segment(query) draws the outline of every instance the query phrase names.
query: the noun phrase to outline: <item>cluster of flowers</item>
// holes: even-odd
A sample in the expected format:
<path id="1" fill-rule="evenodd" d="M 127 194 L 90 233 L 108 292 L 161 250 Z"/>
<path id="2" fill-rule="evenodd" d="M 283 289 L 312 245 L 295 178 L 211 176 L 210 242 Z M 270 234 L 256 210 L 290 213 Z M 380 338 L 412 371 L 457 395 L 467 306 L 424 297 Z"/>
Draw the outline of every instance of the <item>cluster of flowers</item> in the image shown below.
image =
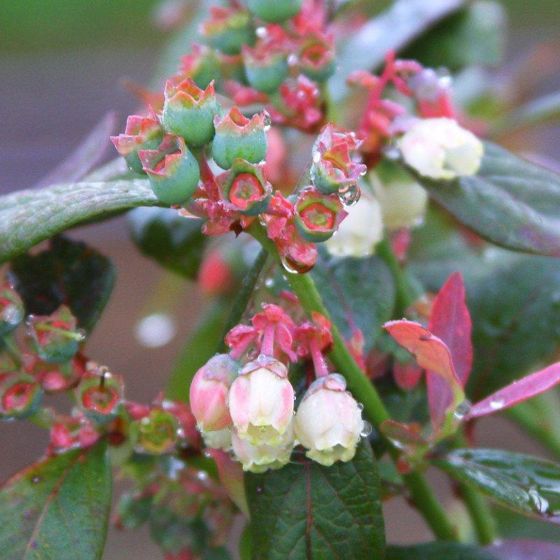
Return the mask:
<path id="1" fill-rule="evenodd" d="M 201 36 L 207 47 L 195 46 L 193 53 L 183 59 L 183 67 L 204 80 L 221 73 L 224 78 L 223 89 L 241 106 L 258 103 L 266 105 L 274 122 L 295 127 L 307 131 L 316 131 L 321 128 L 324 118 L 321 85 L 335 72 L 335 55 L 333 35 L 327 29 L 327 16 L 324 3 L 311 0 L 284 0 L 273 3 L 267 0 L 249 0 L 246 7 L 212 8 L 210 19 L 201 25 Z"/>
<path id="2" fill-rule="evenodd" d="M 247 119 L 236 106 L 225 112 L 219 107 L 212 82 L 202 91 L 191 78 L 180 75 L 166 82 L 164 105 L 159 115 L 152 111 L 148 116 L 129 116 L 125 133 L 112 139 L 120 154 L 124 156 L 131 170 L 146 173 L 155 194 L 164 204 L 185 206 L 179 210 L 184 215 L 206 219 L 203 230 L 207 235 L 218 235 L 232 231 L 238 233 L 249 228 L 256 219 L 266 227 L 269 238 L 273 240 L 288 268 L 301 272 L 309 270 L 316 262 L 317 252 L 314 242 L 324 241 L 332 236 L 345 216 L 344 206 L 356 203 L 360 194 L 356 181 L 366 171 L 365 166 L 353 160 L 353 154 L 360 145 L 354 135 L 326 124 L 314 144 L 311 183 L 289 198 L 274 189 L 265 176 L 265 158 L 267 150 L 266 132 L 269 126 L 266 113 L 258 113 Z M 223 172 L 213 172 L 203 151 L 211 141 L 211 159 Z"/>
<path id="3" fill-rule="evenodd" d="M 200 431 L 208 447 L 232 451 L 235 458 L 242 463 L 244 470 L 259 472 L 280 468 L 289 462 L 294 447 L 300 443 L 306 450 L 306 456 L 328 467 L 337 461 L 348 461 L 352 459 L 365 426 L 361 413 L 361 407 L 346 389 L 345 379 L 337 373 L 329 373 L 324 354 L 332 344 L 329 322 L 321 315 L 315 314 L 312 321 L 306 321 L 296 324 L 283 308 L 273 304 L 263 304 L 263 310 L 252 317 L 251 325 L 237 325 L 225 337 L 231 353 L 214 355 L 196 374 L 190 388 L 190 405 Z M 312 360 L 315 378 L 300 400 L 295 413 L 296 394 L 288 376 L 288 363 L 308 358 Z"/>
<path id="4" fill-rule="evenodd" d="M 51 451 L 56 452 L 78 447 L 87 447 L 106 435 L 113 444 L 121 445 L 125 440 L 130 451 L 152 454 L 168 453 L 178 445 L 200 447 L 200 439 L 190 409 L 184 404 L 158 399 L 151 407 L 124 400 L 122 376 L 111 373 L 107 368 L 87 359 L 81 352 L 81 344 L 86 338 L 85 332 L 77 327 L 77 321 L 67 306 L 63 305 L 47 316 L 26 315 L 24 303 L 17 292 L 7 281 L 0 288 L 0 334 L 2 345 L 0 355 L 0 418 L 7 420 L 19 419 L 39 415 L 42 424 L 50 428 Z M 43 406 L 45 396 L 59 393 L 70 393 L 75 406 L 70 416 L 57 414 L 53 409 Z M 15 332 L 21 324 L 25 327 L 22 332 Z"/>

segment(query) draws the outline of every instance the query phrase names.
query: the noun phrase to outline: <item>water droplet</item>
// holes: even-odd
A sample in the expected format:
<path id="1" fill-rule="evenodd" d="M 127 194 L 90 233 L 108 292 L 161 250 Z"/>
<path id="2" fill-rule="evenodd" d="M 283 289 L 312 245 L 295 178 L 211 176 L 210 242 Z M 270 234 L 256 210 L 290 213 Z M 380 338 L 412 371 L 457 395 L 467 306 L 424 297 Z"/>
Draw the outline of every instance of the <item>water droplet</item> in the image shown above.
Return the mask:
<path id="1" fill-rule="evenodd" d="M 266 287 L 270 289 L 270 288 L 274 287 L 275 283 L 275 282 L 273 278 L 267 278 L 264 283 Z"/>
<path id="2" fill-rule="evenodd" d="M 1 315 L 1 319 L 6 323 L 10 325 L 18 325 L 22 317 L 21 316 L 21 311 L 16 305 L 10 304 L 5 307 Z"/>
<path id="3" fill-rule="evenodd" d="M 401 153 L 399 149 L 394 145 L 390 145 L 385 148 L 383 152 L 385 157 L 388 159 L 395 161 L 400 159 L 401 155 Z"/>
<path id="4" fill-rule="evenodd" d="M 207 450 L 206 449 L 203 453 L 204 457 L 209 459 L 212 458 L 212 454 Z"/>
<path id="5" fill-rule="evenodd" d="M 343 205 L 347 206 L 351 206 L 355 204 L 359 201 L 361 195 L 361 191 L 356 183 L 352 183 L 338 190 L 338 194 L 339 198 Z"/>
<path id="6" fill-rule="evenodd" d="M 289 55 L 287 59 L 287 64 L 292 67 L 297 65 L 299 60 L 297 55 L 293 53 Z"/>
<path id="7" fill-rule="evenodd" d="M 78 329 L 75 331 L 76 337 L 76 339 L 80 342 L 84 341 L 86 338 L 86 331 L 83 329 Z"/>
<path id="8" fill-rule="evenodd" d="M 364 421 L 362 430 L 360 434 L 360 436 L 365 438 L 369 436 L 372 432 L 373 429 L 371 424 L 369 422 L 365 421 Z"/>
<path id="9" fill-rule="evenodd" d="M 358 403 L 358 408 L 361 412 L 362 411 L 364 410 L 364 406 L 363 403 Z"/>
<path id="10" fill-rule="evenodd" d="M 291 274 L 296 274 L 299 272 L 298 271 L 289 260 L 285 256 L 281 256 L 281 263 L 286 272 L 290 273 Z"/>
<path id="11" fill-rule="evenodd" d="M 31 481 L 32 481 L 33 484 L 39 484 L 37 483 L 41 482 L 41 477 L 38 476 L 34 476 Z"/>
<path id="12" fill-rule="evenodd" d="M 546 514 L 549 510 L 550 506 L 548 500 L 541 495 L 535 487 L 528 489 L 528 494 L 534 508 L 540 514 Z"/>
<path id="13" fill-rule="evenodd" d="M 318 163 L 321 161 L 321 155 L 318 151 L 314 151 L 312 157 L 313 162 L 317 164 Z"/>
<path id="14" fill-rule="evenodd" d="M 259 486 L 256 489 L 256 493 L 258 494 L 262 494 L 263 490 L 264 490 L 263 487 Z"/>
<path id="15" fill-rule="evenodd" d="M 454 418 L 459 422 L 463 420 L 465 416 L 469 413 L 472 407 L 472 406 L 470 402 L 471 401 L 465 400 L 459 404 L 454 412 Z"/>
<path id="16" fill-rule="evenodd" d="M 503 399 L 492 399 L 489 404 L 490 408 L 493 410 L 499 410 L 503 408 L 505 404 L 505 400 Z"/>
<path id="17" fill-rule="evenodd" d="M 263 112 L 264 120 L 263 119 L 264 128 L 265 132 L 267 132 L 271 129 L 272 121 L 270 114 L 266 111 Z"/>
<path id="18" fill-rule="evenodd" d="M 261 26 L 257 28 L 255 32 L 258 38 L 259 37 L 260 39 L 264 39 L 267 37 L 268 33 L 268 32 L 266 28 L 267 27 Z"/>
<path id="19" fill-rule="evenodd" d="M 202 470 L 201 470 L 197 472 L 196 476 L 200 481 L 204 481 L 208 480 L 209 476 L 207 472 Z"/>

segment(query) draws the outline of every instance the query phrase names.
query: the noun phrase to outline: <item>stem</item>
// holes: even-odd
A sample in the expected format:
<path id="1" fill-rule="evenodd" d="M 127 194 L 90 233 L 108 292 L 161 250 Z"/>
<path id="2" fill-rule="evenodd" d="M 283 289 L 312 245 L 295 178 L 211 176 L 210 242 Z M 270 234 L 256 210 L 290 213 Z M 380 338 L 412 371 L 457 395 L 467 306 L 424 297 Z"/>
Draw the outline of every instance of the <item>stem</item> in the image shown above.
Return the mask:
<path id="1" fill-rule="evenodd" d="M 487 545 L 493 543 L 496 539 L 496 524 L 492 513 L 484 497 L 477 491 L 466 484 L 459 484 L 460 493 L 467 508 L 477 536 L 479 543 L 483 545 Z"/>
<path id="2" fill-rule="evenodd" d="M 377 391 L 353 358 L 335 324 L 331 321 L 332 326 L 333 348 L 328 356 L 338 370 L 344 373 L 349 388 L 354 395 L 358 395 L 364 407 L 365 414 L 372 422 L 377 427 L 390 417 Z M 410 492 L 411 498 L 417 508 L 423 516 L 437 538 L 443 540 L 457 540 L 457 534 L 455 528 L 448 519 L 446 512 L 433 493 L 423 476 L 417 472 L 402 476 Z M 325 307 L 313 281 L 309 274 L 294 274 L 286 273 L 285 277 L 307 313 L 317 312 L 329 318 L 329 313 Z M 277 262 L 281 264 L 280 257 L 273 242 L 269 239 L 262 227 L 254 222 L 249 231 L 261 244 Z M 390 452 L 394 460 L 398 457 L 399 451 L 391 445 Z"/>
<path id="3" fill-rule="evenodd" d="M 314 338 L 310 344 L 310 352 L 316 376 L 317 377 L 323 377 L 328 375 L 329 371 L 324 357 L 322 353 L 316 340 Z"/>
<path id="4" fill-rule="evenodd" d="M 274 344 L 275 330 L 276 328 L 274 324 L 268 324 L 264 330 L 262 343 L 261 344 L 260 353 L 266 356 L 274 356 Z"/>

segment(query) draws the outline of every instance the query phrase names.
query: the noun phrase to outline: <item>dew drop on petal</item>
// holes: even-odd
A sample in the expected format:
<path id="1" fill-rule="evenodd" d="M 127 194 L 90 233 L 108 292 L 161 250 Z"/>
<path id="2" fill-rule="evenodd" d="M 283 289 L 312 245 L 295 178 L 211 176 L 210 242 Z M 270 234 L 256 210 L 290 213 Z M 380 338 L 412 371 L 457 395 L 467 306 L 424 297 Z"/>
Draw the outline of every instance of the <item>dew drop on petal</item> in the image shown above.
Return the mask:
<path id="1" fill-rule="evenodd" d="M 262 26 L 261 26 L 257 28 L 255 32 L 258 38 L 264 39 L 267 37 L 268 33 L 266 27 Z"/>
<path id="2" fill-rule="evenodd" d="M 550 506 L 548 500 L 541 495 L 535 487 L 533 487 L 528 490 L 528 494 L 531 501 L 532 505 L 539 514 L 544 514 L 548 513 Z"/>
<path id="3" fill-rule="evenodd" d="M 369 436 L 372 432 L 373 429 L 371 424 L 369 422 L 365 421 L 364 421 L 362 430 L 360 434 L 360 436 L 365 438 Z"/>
<path id="4" fill-rule="evenodd" d="M 202 470 L 201 470 L 197 472 L 196 476 L 200 481 L 204 481 L 208 480 L 209 476 L 207 472 Z"/>
<path id="5" fill-rule="evenodd" d="M 352 206 L 358 202 L 360 198 L 361 194 L 360 189 L 356 183 L 352 183 L 338 190 L 338 195 L 341 202 L 344 206 Z"/>
<path id="6" fill-rule="evenodd" d="M 293 266 L 285 256 L 281 256 L 281 263 L 286 272 L 290 273 L 291 274 L 298 274 L 298 270 Z"/>
<path id="7" fill-rule="evenodd" d="M 358 403 L 358 405 L 357 405 L 359 410 L 362 411 L 363 411 L 364 407 L 363 403 Z"/>
<path id="8" fill-rule="evenodd" d="M 295 54 L 293 53 L 289 55 L 287 59 L 287 64 L 292 67 L 297 65 L 298 63 L 298 56 Z"/>

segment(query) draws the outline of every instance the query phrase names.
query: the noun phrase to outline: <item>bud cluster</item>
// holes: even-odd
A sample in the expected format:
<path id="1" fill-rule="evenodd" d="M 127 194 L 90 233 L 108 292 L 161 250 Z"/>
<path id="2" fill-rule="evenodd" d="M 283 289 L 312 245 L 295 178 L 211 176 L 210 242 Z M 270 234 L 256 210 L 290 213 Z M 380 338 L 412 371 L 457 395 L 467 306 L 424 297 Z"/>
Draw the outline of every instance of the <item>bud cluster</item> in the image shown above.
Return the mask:
<path id="1" fill-rule="evenodd" d="M 247 471 L 258 472 L 280 468 L 289 462 L 294 448 L 300 444 L 306 449 L 307 456 L 324 465 L 331 465 L 336 461 L 348 461 L 353 457 L 364 426 L 359 405 L 346 389 L 344 378 L 338 374 L 329 374 L 324 354 L 332 344 L 330 325 L 323 316 L 316 314 L 312 322 L 306 321 L 296 324 L 284 309 L 274 304 L 264 304 L 262 312 L 254 314 L 250 325 L 239 324 L 228 333 L 226 341 L 231 353 L 214 355 L 196 374 L 190 386 L 190 403 L 200 431 L 208 447 L 230 451 Z M 299 407 L 295 409 L 296 392 L 289 378 L 289 364 L 310 358 L 317 378 L 302 397 Z"/>

